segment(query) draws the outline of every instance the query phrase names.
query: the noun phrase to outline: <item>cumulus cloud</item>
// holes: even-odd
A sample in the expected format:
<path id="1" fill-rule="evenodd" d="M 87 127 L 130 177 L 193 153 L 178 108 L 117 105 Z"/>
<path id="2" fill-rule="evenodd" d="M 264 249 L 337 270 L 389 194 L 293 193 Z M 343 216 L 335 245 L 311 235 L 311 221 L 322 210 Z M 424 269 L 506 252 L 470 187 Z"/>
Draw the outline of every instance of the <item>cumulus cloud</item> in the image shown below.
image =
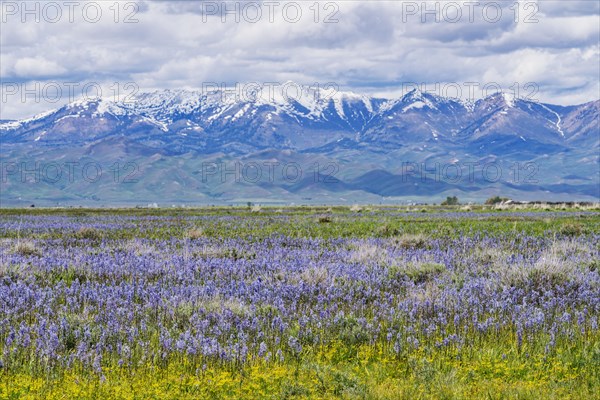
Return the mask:
<path id="1" fill-rule="evenodd" d="M 41 77 L 62 76 L 67 70 L 56 62 L 51 60 L 48 60 L 42 57 L 37 56 L 35 57 L 26 57 L 17 59 L 14 64 L 13 70 L 14 75 L 18 77 L 25 78 L 31 77 L 36 78 Z"/>
<path id="2" fill-rule="evenodd" d="M 598 99 L 600 54 L 600 3 L 589 1 L 552 2 L 548 1 L 493 2 L 481 1 L 475 7 L 463 1 L 289 2 L 268 3 L 253 1 L 139 1 L 134 8 L 131 2 L 120 2 L 116 10 L 113 2 L 82 2 L 69 20 L 64 3 L 62 18 L 53 22 L 41 12 L 38 23 L 30 14 L 23 23 L 22 9 L 6 8 L 5 3 L 21 6 L 23 2 L 2 2 L 2 20 L 0 77 L 3 82 L 24 84 L 31 81 L 62 82 L 99 82 L 103 87 L 134 82 L 140 91 L 164 88 L 200 88 L 205 82 L 268 82 L 292 80 L 302 84 L 336 82 L 340 89 L 382 95 L 398 95 L 403 83 L 478 82 L 482 85 L 493 81 L 507 87 L 534 81 L 539 89 L 536 99 L 558 104 L 578 103 Z M 2 107 L 2 118 L 19 118 L 58 104 L 17 100 L 13 95 Z M 84 12 L 86 3 L 101 5 L 101 17 L 96 19 L 92 5 Z"/>

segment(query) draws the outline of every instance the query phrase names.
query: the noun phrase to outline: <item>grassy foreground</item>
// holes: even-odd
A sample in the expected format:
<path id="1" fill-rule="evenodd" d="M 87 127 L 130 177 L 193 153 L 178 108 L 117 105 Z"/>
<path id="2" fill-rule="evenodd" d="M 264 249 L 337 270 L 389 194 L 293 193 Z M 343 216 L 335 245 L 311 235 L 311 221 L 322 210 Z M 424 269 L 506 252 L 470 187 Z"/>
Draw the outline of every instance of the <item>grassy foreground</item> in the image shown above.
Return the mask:
<path id="1" fill-rule="evenodd" d="M 598 399 L 598 348 L 580 357 L 574 354 L 560 354 L 555 357 L 511 357 L 510 361 L 496 353 L 500 346 L 490 342 L 477 349 L 478 354 L 462 358 L 438 352 L 427 354 L 415 354 L 402 359 L 388 358 L 380 354 L 372 354 L 372 349 L 363 349 L 354 354 L 344 356 L 345 360 L 337 360 L 330 353 L 344 353 L 347 349 L 335 346 L 314 356 L 303 356 L 302 362 L 274 364 L 259 363 L 234 371 L 223 368 L 210 368 L 200 371 L 191 370 L 186 360 L 180 360 L 164 368 L 140 367 L 124 371 L 117 366 L 107 369 L 103 377 L 72 371 L 37 377 L 25 372 L 2 375 L 2 397 L 13 399 L 65 399 L 113 398 L 134 399 L 239 399 L 258 398 L 281 399 L 330 399 L 334 398 L 355 399 L 470 399 L 474 398 L 497 399 Z M 575 354 L 578 349 L 568 349 Z"/>
<path id="2" fill-rule="evenodd" d="M 339 208 L 148 210 L 0 210 L 0 399 L 110 399 L 404 399 L 589 399 L 600 398 L 600 213 L 593 209 L 400 208 Z"/>

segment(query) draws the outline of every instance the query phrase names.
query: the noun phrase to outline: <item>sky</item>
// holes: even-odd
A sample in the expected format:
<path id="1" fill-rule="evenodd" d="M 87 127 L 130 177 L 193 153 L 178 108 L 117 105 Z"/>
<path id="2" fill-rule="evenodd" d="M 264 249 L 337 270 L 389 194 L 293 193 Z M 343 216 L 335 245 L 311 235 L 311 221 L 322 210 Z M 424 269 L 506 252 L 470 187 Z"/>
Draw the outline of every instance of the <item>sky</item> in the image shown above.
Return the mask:
<path id="1" fill-rule="evenodd" d="M 498 87 L 518 97 L 555 104 L 579 104 L 600 98 L 600 2 L 596 1 L 315 1 L 80 1 L 2 1 L 0 9 L 0 119 L 21 119 L 61 106 L 80 97 L 129 98 L 137 93 L 165 89 L 199 89 L 221 85 L 231 89 L 238 83 L 279 84 L 290 81 L 309 87 L 333 86 L 338 90 L 391 98 L 399 96 L 417 85 L 423 90 L 446 96 L 476 99 Z"/>

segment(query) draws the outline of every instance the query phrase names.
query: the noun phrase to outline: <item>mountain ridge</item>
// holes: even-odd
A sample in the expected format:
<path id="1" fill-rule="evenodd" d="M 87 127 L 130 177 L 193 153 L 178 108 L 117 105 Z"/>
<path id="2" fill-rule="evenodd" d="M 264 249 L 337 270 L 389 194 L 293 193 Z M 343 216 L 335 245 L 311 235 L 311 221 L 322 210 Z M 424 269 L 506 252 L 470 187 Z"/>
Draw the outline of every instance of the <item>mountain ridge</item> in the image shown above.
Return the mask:
<path id="1" fill-rule="evenodd" d="M 569 106 L 547 104 L 515 98 L 504 93 L 496 93 L 473 102 L 441 97 L 431 93 L 414 90 L 398 98 L 386 99 L 348 92 L 313 91 L 297 98 L 266 98 L 240 99 L 238 95 L 216 91 L 164 90 L 139 94 L 130 102 L 117 102 L 105 99 L 79 100 L 27 119 L 0 122 L 1 161 L 6 164 L 20 161 L 46 163 L 62 160 L 99 159 L 108 165 L 112 162 L 137 163 L 141 179 L 127 190 L 109 183 L 87 185 L 85 194 L 74 193 L 82 187 L 68 181 L 60 187 L 46 183 L 38 183 L 39 194 L 24 182 L 3 182 L 4 189 L 0 197 L 3 203 L 56 198 L 56 202 L 87 201 L 128 201 L 151 202 L 170 197 L 161 188 L 161 183 L 174 182 L 182 202 L 234 201 L 272 198 L 282 202 L 298 202 L 307 198 L 332 202 L 353 198 L 357 201 L 380 201 L 391 196 L 400 200 L 422 194 L 435 200 L 449 194 L 458 194 L 478 201 L 493 193 L 527 199 L 547 196 L 569 198 L 573 195 L 589 200 L 600 199 L 600 100 Z M 197 181 L 206 162 L 272 162 L 302 165 L 306 177 L 312 174 L 309 170 L 314 164 L 338 166 L 334 182 L 290 182 L 283 179 L 252 184 L 248 182 Z M 537 165 L 536 182 L 508 181 L 433 181 L 389 182 L 406 178 L 405 163 L 449 166 L 496 163 L 505 177 L 518 175 L 511 169 L 516 165 Z M 589 178 L 591 182 L 583 182 L 575 177 Z M 383 173 L 368 174 L 372 171 L 387 171 Z"/>

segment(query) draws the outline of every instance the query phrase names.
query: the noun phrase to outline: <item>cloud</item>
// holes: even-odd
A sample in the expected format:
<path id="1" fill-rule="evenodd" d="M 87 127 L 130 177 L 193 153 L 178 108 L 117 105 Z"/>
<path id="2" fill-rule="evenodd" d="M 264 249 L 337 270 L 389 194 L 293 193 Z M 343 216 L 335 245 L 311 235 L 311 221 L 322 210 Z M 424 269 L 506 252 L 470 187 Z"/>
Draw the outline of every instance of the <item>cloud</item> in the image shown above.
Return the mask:
<path id="1" fill-rule="evenodd" d="M 14 76 L 23 78 L 27 78 L 31 77 L 34 78 L 54 76 L 62 76 L 68 70 L 57 63 L 57 62 L 37 56 L 38 57 L 26 57 L 17 59 L 13 66 Z"/>
<path id="2" fill-rule="evenodd" d="M 488 2 L 481 1 L 470 16 L 464 2 L 453 2 L 461 6 L 461 18 L 457 20 L 448 2 L 396 1 L 359 2 L 294 2 L 301 6 L 301 17 L 294 21 L 293 6 L 285 15 L 286 2 L 279 2 L 270 16 L 265 2 L 227 2 L 228 10 L 247 7 L 247 13 L 237 15 L 206 7 L 222 6 L 223 2 L 143 1 L 134 8 L 121 8 L 116 15 L 111 2 L 102 2 L 102 18 L 92 23 L 77 9 L 72 23 L 66 17 L 55 23 L 28 21 L 22 24 L 20 15 L 2 16 L 8 20 L 2 24 L 0 78 L 5 82 L 24 82 L 36 80 L 78 82 L 100 81 L 103 85 L 134 83 L 143 91 L 163 88 L 200 87 L 206 82 L 281 82 L 292 80 L 302 84 L 336 82 L 342 90 L 375 93 L 396 93 L 403 82 L 433 83 L 440 82 L 498 82 L 504 85 L 537 83 L 539 100 L 561 104 L 598 99 L 600 48 L 600 3 L 588 1 L 557 2 L 521 1 L 517 9 L 514 2 L 491 2 L 501 5 L 501 18 L 494 18 L 495 7 L 484 8 Z M 2 104 L 3 118 L 27 117 L 32 111 L 30 103 Z M 262 7 L 262 17 L 255 22 L 250 10 Z M 434 10 L 434 14 L 423 13 L 423 3 L 428 11 Z M 136 23 L 124 23 L 127 17 Z M 329 17 L 333 23 L 323 22 Z M 47 108 L 58 106 L 48 103 Z"/>

